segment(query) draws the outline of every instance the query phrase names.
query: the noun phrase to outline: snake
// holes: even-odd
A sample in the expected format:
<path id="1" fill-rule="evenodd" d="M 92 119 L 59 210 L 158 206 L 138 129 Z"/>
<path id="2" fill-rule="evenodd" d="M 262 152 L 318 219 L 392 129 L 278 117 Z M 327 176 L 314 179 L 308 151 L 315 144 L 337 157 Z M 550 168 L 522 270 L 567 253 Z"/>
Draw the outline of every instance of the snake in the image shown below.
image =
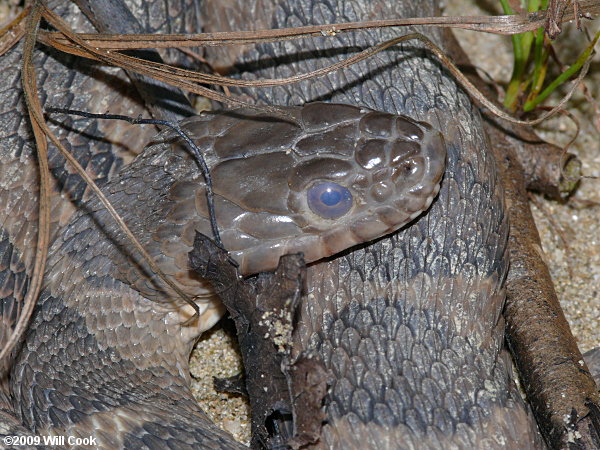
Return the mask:
<path id="1" fill-rule="evenodd" d="M 405 44 L 323 78 L 291 85 L 239 90 L 238 96 L 253 104 L 281 105 L 282 117 L 250 109 L 218 111 L 184 119 L 182 125 L 206 157 L 214 178 L 215 212 L 224 243 L 244 275 L 273 270 L 282 254 L 303 251 L 307 259 L 307 292 L 301 304 L 294 339 L 294 352 L 311 351 L 321 359 L 329 374 L 324 423 L 316 448 L 544 448 L 542 438 L 512 379 L 510 358 L 503 345 L 503 283 L 507 269 L 507 219 L 501 188 L 478 111 L 442 66 L 417 44 Z M 100 448 L 244 448 L 212 423 L 190 395 L 188 357 L 195 340 L 222 316 L 223 308 L 204 282 L 188 271 L 187 258 L 195 230 L 210 236 L 204 180 L 188 150 L 172 132 L 125 131 L 121 124 L 72 120 L 54 127 L 57 133 L 89 171 L 162 270 L 199 304 L 200 317 L 151 271 L 83 183 L 51 148 L 50 165 L 56 180 L 52 239 L 44 286 L 22 345 L 17 350 L 0 398 L 0 430 L 3 435 L 64 435 L 90 439 Z M 17 67 L 23 47 L 17 46 L 0 61 L 4 75 L 0 92 L 4 113 L 1 128 L 0 171 L 3 334 L 12 327 L 31 276 L 37 182 L 31 132 L 25 119 Z M 183 1 L 155 2 L 128 5 L 149 32 L 183 31 L 191 24 L 207 31 L 280 27 L 381 18 L 436 15 L 435 2 L 340 0 L 204 1 L 190 5 Z M 372 31 L 206 52 L 212 66 L 246 79 L 283 77 L 320 67 L 354 50 L 396 35 L 394 29 Z M 95 106 L 134 115 L 144 107 L 119 71 L 99 68 L 46 50 L 35 56 L 44 101 L 88 110 Z M 84 30 L 91 29 L 72 4 L 55 0 L 49 6 Z M 435 42 L 442 44 L 436 31 L 424 31 Z"/>

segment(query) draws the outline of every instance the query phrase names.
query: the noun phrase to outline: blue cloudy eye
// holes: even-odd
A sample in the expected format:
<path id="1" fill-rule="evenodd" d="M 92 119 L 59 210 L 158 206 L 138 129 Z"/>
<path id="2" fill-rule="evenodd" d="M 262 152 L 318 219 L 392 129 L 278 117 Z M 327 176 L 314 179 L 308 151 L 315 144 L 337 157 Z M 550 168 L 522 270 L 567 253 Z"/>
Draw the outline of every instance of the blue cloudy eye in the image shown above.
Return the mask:
<path id="1" fill-rule="evenodd" d="M 352 208 L 352 195 L 348 189 L 338 184 L 331 182 L 319 182 L 311 187 L 307 193 L 307 201 L 310 208 L 314 213 L 323 218 L 328 219 L 336 219 L 346 214 Z"/>

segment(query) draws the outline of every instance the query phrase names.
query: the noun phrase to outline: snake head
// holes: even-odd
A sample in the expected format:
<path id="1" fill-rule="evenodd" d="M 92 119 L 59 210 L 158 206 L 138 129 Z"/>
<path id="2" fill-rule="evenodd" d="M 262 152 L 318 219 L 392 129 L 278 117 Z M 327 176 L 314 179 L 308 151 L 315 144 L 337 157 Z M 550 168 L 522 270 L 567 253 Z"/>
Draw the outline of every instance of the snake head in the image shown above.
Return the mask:
<path id="1" fill-rule="evenodd" d="M 428 124 L 405 117 L 348 105 L 313 102 L 302 107 L 285 108 L 285 117 L 248 110 L 205 115 L 190 119 L 184 126 L 205 153 L 212 174 L 216 215 L 223 243 L 240 266 L 241 273 L 246 275 L 275 269 L 281 255 L 302 252 L 308 263 L 333 255 L 353 246 L 367 242 L 398 230 L 425 211 L 437 195 L 445 166 L 446 148 L 442 135 Z M 205 190 L 196 190 L 194 229 L 210 236 Z"/>

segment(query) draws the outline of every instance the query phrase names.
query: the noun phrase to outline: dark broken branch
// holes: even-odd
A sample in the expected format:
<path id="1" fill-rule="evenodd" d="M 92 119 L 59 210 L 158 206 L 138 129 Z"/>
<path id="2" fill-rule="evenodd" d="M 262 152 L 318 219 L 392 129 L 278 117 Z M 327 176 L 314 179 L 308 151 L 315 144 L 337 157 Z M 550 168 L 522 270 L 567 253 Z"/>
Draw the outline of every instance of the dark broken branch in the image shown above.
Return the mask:
<path id="1" fill-rule="evenodd" d="M 507 280 L 507 302 L 504 313 L 507 324 L 507 338 L 521 376 L 524 388 L 545 438 L 552 448 L 568 448 L 568 442 L 588 446 L 579 448 L 599 448 L 600 423 L 592 412 L 600 403 L 597 387 L 589 372 L 562 311 L 547 267 L 543 260 L 540 240 L 529 207 L 522 168 L 511 150 L 495 147 L 494 152 L 504 184 L 511 226 L 509 241 L 509 250 L 511 266 Z"/>
<path id="2" fill-rule="evenodd" d="M 190 257 L 190 267 L 211 282 L 235 322 L 246 375 L 246 388 L 249 396 L 252 413 L 252 448 L 270 448 L 287 445 L 295 448 L 318 441 L 323 418 L 322 404 L 326 391 L 326 371 L 320 360 L 312 355 L 303 354 L 293 362 L 290 357 L 294 314 L 304 288 L 304 261 L 301 255 L 283 256 L 275 273 L 259 275 L 247 280 L 239 278 L 237 271 L 226 253 L 205 236 L 197 234 Z"/>

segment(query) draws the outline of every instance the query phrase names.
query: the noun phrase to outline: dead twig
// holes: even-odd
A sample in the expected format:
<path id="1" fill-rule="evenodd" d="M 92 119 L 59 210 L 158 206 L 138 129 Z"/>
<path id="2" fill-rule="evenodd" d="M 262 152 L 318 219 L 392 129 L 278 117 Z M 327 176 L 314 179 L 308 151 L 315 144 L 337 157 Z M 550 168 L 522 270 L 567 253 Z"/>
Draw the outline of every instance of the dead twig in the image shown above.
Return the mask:
<path id="1" fill-rule="evenodd" d="M 239 277 L 226 252 L 219 248 L 209 239 L 197 232 L 193 249 L 189 255 L 190 267 L 211 283 L 220 296 L 235 323 L 245 369 L 246 385 L 252 412 L 252 448 L 276 448 L 288 445 L 295 449 L 319 440 L 324 414 L 321 406 L 327 391 L 327 374 L 322 362 L 315 355 L 303 354 L 291 361 L 293 322 L 296 309 L 304 292 L 305 265 L 301 255 L 288 255 L 281 258 L 275 273 L 261 274 L 256 278 L 244 280 Z"/>
<path id="2" fill-rule="evenodd" d="M 50 177 L 47 154 L 47 143 L 44 133 L 43 125 L 38 121 L 41 117 L 41 105 L 37 96 L 32 94 L 37 92 L 35 73 L 33 67 L 32 56 L 36 41 L 37 33 L 42 15 L 42 11 L 37 3 L 28 14 L 25 26 L 25 36 L 22 71 L 23 75 L 22 79 L 24 92 L 38 153 L 38 162 L 40 174 L 40 179 L 38 229 L 35 258 L 28 291 L 23 302 L 22 309 L 12 333 L 5 345 L 0 352 L 0 361 L 5 361 L 12 350 L 19 341 L 25 330 L 41 289 L 48 251 L 50 232 Z"/>
<path id="3" fill-rule="evenodd" d="M 379 28 L 423 25 L 450 28 L 458 28 L 495 34 L 510 35 L 533 31 L 545 25 L 547 20 L 547 10 L 532 13 L 516 15 L 486 16 L 446 16 L 440 17 L 406 18 L 330 24 L 266 30 L 210 33 L 158 35 L 152 34 L 79 34 L 79 38 L 87 41 L 93 48 L 113 50 L 209 46 L 237 45 L 262 43 L 322 36 L 334 36 L 339 33 Z M 600 5 L 597 0 L 584 0 L 579 2 L 579 12 L 587 17 L 600 14 Z M 561 24 L 575 19 L 574 12 L 565 12 L 559 20 Z M 58 34 L 54 34 L 55 39 L 64 39 Z"/>

